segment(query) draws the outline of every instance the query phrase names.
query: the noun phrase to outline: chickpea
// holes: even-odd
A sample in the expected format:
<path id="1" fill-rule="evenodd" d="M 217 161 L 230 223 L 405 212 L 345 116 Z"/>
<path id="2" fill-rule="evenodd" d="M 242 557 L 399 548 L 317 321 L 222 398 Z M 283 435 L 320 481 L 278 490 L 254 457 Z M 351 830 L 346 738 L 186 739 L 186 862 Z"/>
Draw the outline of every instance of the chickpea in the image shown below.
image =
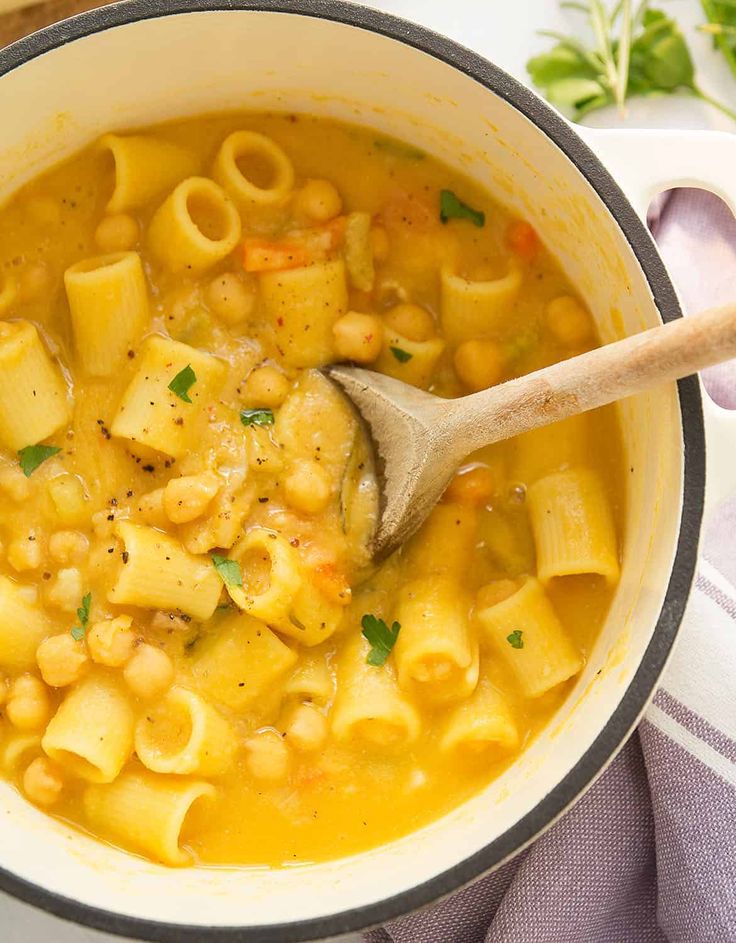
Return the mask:
<path id="1" fill-rule="evenodd" d="M 263 365 L 254 369 L 248 376 L 242 388 L 245 399 L 255 407 L 276 408 L 283 403 L 291 388 L 291 384 L 288 378 L 275 367 L 268 365 Z"/>
<path id="2" fill-rule="evenodd" d="M 42 548 L 36 532 L 32 531 L 28 535 L 12 540 L 8 546 L 7 555 L 8 562 L 18 573 L 38 568 L 42 561 Z"/>
<path id="3" fill-rule="evenodd" d="M 112 619 L 106 620 L 96 623 L 88 630 L 86 639 L 89 653 L 94 662 L 109 667 L 121 667 L 130 659 L 135 649 L 136 633 L 131 629 L 133 618 L 125 614 Z"/>
<path id="4" fill-rule="evenodd" d="M 55 579 L 46 592 L 45 596 L 48 604 L 55 606 L 65 612 L 74 613 L 84 592 L 81 570 L 72 567 L 60 569 Z"/>
<path id="5" fill-rule="evenodd" d="M 11 466 L 0 469 L 0 491 L 4 492 L 10 499 L 16 502 L 21 502 L 26 500 L 30 496 L 31 490 L 31 486 L 30 482 L 19 467 L 15 466 Z"/>
<path id="6" fill-rule="evenodd" d="M 487 584 L 479 589 L 476 598 L 476 608 L 479 610 L 487 608 L 501 602 L 515 594 L 519 588 L 519 581 L 508 579 L 500 579 Z"/>
<path id="7" fill-rule="evenodd" d="M 27 303 L 39 300 L 51 289 L 51 274 L 46 264 L 42 262 L 30 263 L 19 275 L 19 298 L 22 303 Z"/>
<path id="8" fill-rule="evenodd" d="M 136 650 L 124 668 L 124 679 L 133 693 L 142 698 L 150 698 L 162 693 L 173 683 L 175 671 L 173 663 L 167 654 L 160 649 L 144 642 Z"/>
<path id="9" fill-rule="evenodd" d="M 292 711 L 285 725 L 286 742 L 301 752 L 307 752 L 319 749 L 327 739 L 328 731 L 327 719 L 317 708 L 310 704 L 303 703 L 296 706 Z"/>
<path id="10" fill-rule="evenodd" d="M 36 658 L 43 681 L 51 687 L 65 687 L 79 680 L 88 665 L 89 659 L 86 652 L 84 642 L 75 640 L 69 632 L 45 639 L 39 646 L 36 653 Z"/>
<path id="11" fill-rule="evenodd" d="M 137 509 L 142 521 L 153 526 L 164 528 L 168 526 L 168 520 L 165 513 L 163 501 L 164 497 L 164 488 L 159 488 L 140 496 L 138 500 Z"/>
<path id="12" fill-rule="evenodd" d="M 443 496 L 443 500 L 450 503 L 456 503 L 474 506 L 483 506 L 489 503 L 494 493 L 494 478 L 490 469 L 486 466 L 478 466 L 467 471 L 457 474 L 448 486 Z"/>
<path id="13" fill-rule="evenodd" d="M 578 300 L 571 296 L 560 296 L 549 303 L 546 312 L 547 325 L 554 338 L 563 345 L 571 347 L 576 347 L 584 344 L 590 340 L 592 335 L 592 324 L 590 314 Z"/>
<path id="14" fill-rule="evenodd" d="M 44 727 L 48 721 L 51 711 L 51 707 L 46 687 L 41 680 L 29 673 L 18 677 L 11 686 L 6 707 L 6 715 L 11 724 L 19 730 L 28 731 L 38 730 Z"/>
<path id="15" fill-rule="evenodd" d="M 391 329 L 409 340 L 420 342 L 431 339 L 436 333 L 435 323 L 431 313 L 419 305 L 410 303 L 400 303 L 388 310 L 384 315 L 384 321 Z"/>
<path id="16" fill-rule="evenodd" d="M 61 474 L 51 480 L 46 487 L 54 505 L 58 522 L 70 526 L 78 526 L 86 521 L 87 515 L 87 502 L 83 483 L 76 475 L 68 474 Z"/>
<path id="17" fill-rule="evenodd" d="M 371 363 L 378 357 L 381 351 L 383 339 L 383 325 L 378 316 L 350 311 L 337 320 L 333 326 L 333 331 L 336 355 L 341 359 L 354 361 L 360 363 Z"/>
<path id="18" fill-rule="evenodd" d="M 24 773 L 22 783 L 24 792 L 32 802 L 42 806 L 49 806 L 57 801 L 62 791 L 64 783 L 61 773 L 55 765 L 46 757 L 38 757 L 30 763 Z"/>
<path id="19" fill-rule="evenodd" d="M 505 363 L 505 359 L 501 350 L 493 341 L 476 339 L 467 341 L 459 345 L 454 355 L 454 363 L 456 372 L 462 384 L 471 391 L 478 391 L 497 384 L 502 379 Z"/>
<path id="20" fill-rule="evenodd" d="M 301 222 L 315 224 L 324 223 L 339 215 L 342 209 L 342 200 L 339 193 L 333 184 L 326 180 L 316 179 L 309 179 L 295 195 L 293 205 L 293 212 L 296 219 Z"/>
<path id="21" fill-rule="evenodd" d="M 214 277 L 207 287 L 205 296 L 207 304 L 214 314 L 227 324 L 232 325 L 239 324 L 248 318 L 253 312 L 256 302 L 255 282 L 246 282 L 233 272 L 226 272 Z"/>
<path id="22" fill-rule="evenodd" d="M 378 226 L 373 226 L 370 231 L 370 241 L 373 254 L 374 262 L 378 264 L 385 262 L 388 257 L 390 249 L 390 245 L 388 235 L 384 227 Z"/>
<path id="23" fill-rule="evenodd" d="M 49 554 L 54 561 L 60 564 L 79 563 L 85 559 L 89 551 L 89 540 L 83 533 L 76 531 L 64 530 L 53 533 L 49 539 Z"/>
<path id="24" fill-rule="evenodd" d="M 94 239 L 97 246 L 104 253 L 114 253 L 132 249 L 138 241 L 140 232 L 137 221 L 128 214 L 121 213 L 105 216 L 95 230 Z"/>
<path id="25" fill-rule="evenodd" d="M 184 476 L 171 480 L 164 489 L 163 500 L 164 511 L 171 522 L 178 524 L 189 522 L 203 515 L 223 484 L 223 480 L 214 472 L 208 471 L 198 475 Z"/>
<path id="26" fill-rule="evenodd" d="M 320 464 L 312 460 L 306 460 L 301 462 L 287 477 L 284 483 L 284 490 L 287 503 L 296 511 L 308 514 L 316 514 L 324 510 L 329 503 L 332 496 L 329 478 Z"/>
<path id="27" fill-rule="evenodd" d="M 289 748 L 277 732 L 270 730 L 260 732 L 245 742 L 246 758 L 246 765 L 252 776 L 257 779 L 272 782 L 284 781 L 288 775 L 290 763 Z"/>

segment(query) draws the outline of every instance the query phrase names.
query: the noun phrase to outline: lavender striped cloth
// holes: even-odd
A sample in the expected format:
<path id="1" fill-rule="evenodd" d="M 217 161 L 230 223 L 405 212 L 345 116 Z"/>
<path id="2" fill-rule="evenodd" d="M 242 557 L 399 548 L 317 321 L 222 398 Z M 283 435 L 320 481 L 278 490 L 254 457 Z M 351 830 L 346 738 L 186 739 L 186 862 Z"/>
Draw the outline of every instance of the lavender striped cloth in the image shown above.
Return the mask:
<path id="1" fill-rule="evenodd" d="M 736 500 L 729 500 L 707 524 L 701 563 L 676 650 L 660 688 L 640 727 L 603 776 L 549 832 L 504 867 L 434 908 L 367 934 L 368 943 L 736 943 Z M 701 191 L 679 190 L 660 201 L 649 221 L 688 312 L 736 299 L 736 220 L 718 199 Z M 736 367 L 733 363 L 709 370 L 704 378 L 709 392 L 723 407 L 736 408 Z"/>

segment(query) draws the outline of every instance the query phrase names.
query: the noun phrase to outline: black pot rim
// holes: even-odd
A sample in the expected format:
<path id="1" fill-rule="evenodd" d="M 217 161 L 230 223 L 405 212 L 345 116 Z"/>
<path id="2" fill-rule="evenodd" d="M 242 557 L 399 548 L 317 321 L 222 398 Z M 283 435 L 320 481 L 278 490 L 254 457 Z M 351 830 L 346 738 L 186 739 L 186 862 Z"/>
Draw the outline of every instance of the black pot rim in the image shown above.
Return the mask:
<path id="1" fill-rule="evenodd" d="M 683 505 L 677 547 L 667 591 L 654 633 L 638 669 L 614 714 L 572 770 L 526 815 L 502 835 L 465 860 L 420 885 L 382 901 L 321 918 L 267 926 L 219 927 L 164 923 L 117 914 L 66 898 L 0 869 L 0 890 L 64 919 L 113 934 L 162 943 L 301 943 L 335 936 L 381 924 L 427 906 L 497 867 L 538 836 L 583 793 L 626 741 L 655 688 L 677 634 L 693 580 L 704 501 L 705 461 L 703 417 L 698 380 L 693 377 L 678 382 L 683 434 L 684 458 Z M 446 38 L 413 23 L 342 0 L 127 0 L 80 14 L 22 39 L 0 51 L 0 78 L 26 62 L 73 41 L 115 27 L 142 20 L 202 11 L 251 11 L 295 14 L 329 20 L 383 35 L 435 57 L 474 79 L 523 113 L 565 153 L 592 186 L 617 221 L 637 257 L 664 321 L 683 316 L 671 281 L 647 231 L 618 185 L 584 142 L 561 117 L 524 86 L 479 55 Z"/>

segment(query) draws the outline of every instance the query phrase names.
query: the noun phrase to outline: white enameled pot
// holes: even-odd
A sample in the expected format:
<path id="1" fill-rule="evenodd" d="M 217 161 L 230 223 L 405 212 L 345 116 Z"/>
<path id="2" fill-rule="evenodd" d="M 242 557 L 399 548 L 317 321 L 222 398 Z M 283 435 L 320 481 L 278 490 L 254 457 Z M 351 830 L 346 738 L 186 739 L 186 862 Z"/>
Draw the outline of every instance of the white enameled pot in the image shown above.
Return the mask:
<path id="1" fill-rule="evenodd" d="M 0 201 L 28 179 L 110 129 L 126 129 L 180 116 L 236 109 L 303 111 L 353 121 L 411 141 L 477 180 L 520 215 L 530 219 L 594 312 L 604 342 L 680 315 L 676 295 L 642 219 L 650 195 L 667 185 L 696 184 L 735 197 L 736 136 L 649 132 L 576 132 L 532 93 L 477 55 L 417 26 L 338 0 L 129 0 L 69 19 L 0 51 Z M 628 499 L 621 585 L 596 648 L 565 705 L 548 728 L 498 781 L 441 820 L 386 847 L 332 863 L 275 870 L 165 869 L 109 847 L 44 815 L 0 782 L 0 888 L 70 920 L 140 939 L 191 943 L 313 940 L 383 922 L 435 900 L 501 863 L 541 833 L 590 785 L 620 748 L 651 696 L 675 639 L 692 581 L 706 490 L 705 426 L 709 428 L 707 495 L 713 502 L 728 486 L 729 467 L 722 459 L 736 448 L 736 422 L 702 398 L 698 380 L 691 378 L 620 404 L 626 446 Z"/>

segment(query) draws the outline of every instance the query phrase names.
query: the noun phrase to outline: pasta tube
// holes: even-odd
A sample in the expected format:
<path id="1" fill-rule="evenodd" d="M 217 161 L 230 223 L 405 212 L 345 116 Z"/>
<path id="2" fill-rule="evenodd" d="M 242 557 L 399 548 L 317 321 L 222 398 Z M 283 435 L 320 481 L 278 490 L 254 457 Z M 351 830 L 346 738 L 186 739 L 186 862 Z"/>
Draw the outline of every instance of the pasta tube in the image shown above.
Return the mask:
<path id="1" fill-rule="evenodd" d="M 39 443 L 67 424 L 71 418 L 71 403 L 63 377 L 47 351 L 35 326 L 26 321 L 0 322 L 0 443 L 16 452 L 26 446 Z"/>
<path id="2" fill-rule="evenodd" d="M 231 133 L 221 145 L 214 162 L 212 176 L 227 192 L 233 200 L 245 209 L 256 206 L 279 206 L 286 202 L 292 191 L 295 177 L 293 166 L 284 151 L 270 138 L 260 133 L 245 130 Z"/>
<path id="3" fill-rule="evenodd" d="M 525 695 L 535 699 L 579 672 L 583 664 L 581 656 L 564 630 L 539 580 L 530 576 L 514 593 L 501 601 L 480 610 L 476 613 L 483 635 L 493 647 L 494 651 L 514 676 Z"/>
<path id="4" fill-rule="evenodd" d="M 152 253 L 164 267 L 173 272 L 201 272 L 220 262 L 234 250 L 241 236 L 241 222 L 237 209 L 224 191 L 214 181 L 201 177 L 190 177 L 178 185 L 153 216 L 148 229 L 148 244 Z"/>
<path id="5" fill-rule="evenodd" d="M 438 337 L 420 341 L 411 340 L 390 327 L 384 330 L 382 350 L 374 364 L 375 370 L 422 389 L 427 389 L 431 382 L 437 364 L 445 349 L 445 341 Z"/>
<path id="6" fill-rule="evenodd" d="M 64 277 L 76 347 L 83 368 L 90 374 L 96 376 L 112 376 L 125 362 L 129 351 L 135 350 L 149 319 L 147 286 L 140 257 L 136 252 L 123 252 L 85 260 L 75 264 L 66 271 Z"/>
<path id="7" fill-rule="evenodd" d="M 41 608 L 27 599 L 23 587 L 6 577 L 0 575 L 0 667 L 14 672 L 26 670 L 36 666 L 36 651 L 40 643 L 52 633 L 53 626 Z"/>
<path id="8" fill-rule="evenodd" d="M 445 337 L 452 346 L 468 340 L 479 338 L 493 338 L 509 329 L 509 314 L 522 286 L 522 269 L 519 263 L 512 260 L 507 274 L 500 279 L 487 281 L 470 281 L 444 268 L 441 274 L 441 321 Z"/>
<path id="9" fill-rule="evenodd" d="M 182 839 L 189 816 L 196 807 L 215 798 L 216 790 L 211 784 L 199 781 L 162 776 L 142 771 L 131 771 L 122 775 L 111 785 L 89 787 L 85 790 L 83 802 L 86 815 L 91 825 L 103 835 L 120 842 L 129 849 L 140 852 L 169 866 L 182 866 L 191 863 L 191 855 L 182 845 Z"/>
<path id="10" fill-rule="evenodd" d="M 144 206 L 153 199 L 175 186 L 181 180 L 197 172 L 200 160 L 191 152 L 174 144 L 151 137 L 140 135 L 123 136 L 107 133 L 99 140 L 98 147 L 111 155 L 113 162 L 114 183 L 112 194 L 106 208 L 108 213 L 121 213 Z"/>
<path id="11" fill-rule="evenodd" d="M 71 688 L 48 725 L 42 740 L 42 748 L 48 756 L 80 777 L 91 782 L 102 783 L 113 782 L 130 756 L 133 748 L 134 714 L 129 698 L 122 685 L 110 674 L 100 672 L 87 677 Z"/>
<path id="12" fill-rule="evenodd" d="M 592 469 L 577 467 L 552 474 L 540 479 L 528 488 L 529 513 L 537 551 L 537 570 L 540 580 L 545 584 L 554 578 L 580 574 L 594 574 L 603 576 L 610 585 L 618 582 L 619 570 L 616 535 L 612 512 L 600 478 Z"/>
<path id="13" fill-rule="evenodd" d="M 393 651 L 399 683 L 402 688 L 433 703 L 442 703 L 468 697 L 478 682 L 479 663 L 477 642 L 471 635 L 468 617 L 469 605 L 456 582 L 446 578 L 432 576 L 410 582 L 402 591 L 397 612 L 397 620 L 402 626 Z"/>
<path id="14" fill-rule="evenodd" d="M 519 744 L 518 728 L 508 704 L 499 690 L 488 679 L 482 679 L 470 697 L 453 708 L 444 724 L 439 741 L 440 750 L 447 753 L 455 752 L 473 755 L 503 753 L 517 748 Z"/>
<path id="15" fill-rule="evenodd" d="M 417 575 L 443 574 L 461 581 L 469 573 L 477 541 L 477 510 L 469 505 L 456 503 L 440 503 L 433 509 L 424 525 L 408 545 L 405 552 L 410 572 Z"/>
<path id="16" fill-rule="evenodd" d="M 144 445 L 174 457 L 180 457 L 195 447 L 205 415 L 204 408 L 214 396 L 226 372 L 225 364 L 212 355 L 164 337 L 153 335 L 146 340 L 140 359 L 140 366 L 124 393 L 111 427 L 112 434 Z M 195 379 L 186 391 L 187 401 L 170 389 L 170 385 L 181 372 L 191 370 Z"/>
<path id="17" fill-rule="evenodd" d="M 167 611 L 180 611 L 196 619 L 204 621 L 211 617 L 215 610 L 221 594 L 222 583 L 209 557 L 199 557 L 188 553 L 176 539 L 154 528 L 121 520 L 116 526 L 115 532 L 124 545 L 126 556 L 120 566 L 115 583 L 108 595 L 108 600 L 115 605 L 130 605 Z"/>
<path id="18" fill-rule="evenodd" d="M 148 707 L 136 724 L 134 740 L 135 751 L 142 764 L 154 772 L 180 774 L 198 773 L 205 776 L 222 774 L 232 764 L 236 747 L 235 733 L 227 722 L 212 705 L 193 692 L 176 685 Z"/>

